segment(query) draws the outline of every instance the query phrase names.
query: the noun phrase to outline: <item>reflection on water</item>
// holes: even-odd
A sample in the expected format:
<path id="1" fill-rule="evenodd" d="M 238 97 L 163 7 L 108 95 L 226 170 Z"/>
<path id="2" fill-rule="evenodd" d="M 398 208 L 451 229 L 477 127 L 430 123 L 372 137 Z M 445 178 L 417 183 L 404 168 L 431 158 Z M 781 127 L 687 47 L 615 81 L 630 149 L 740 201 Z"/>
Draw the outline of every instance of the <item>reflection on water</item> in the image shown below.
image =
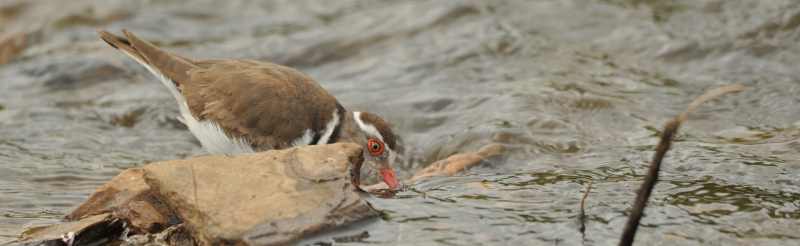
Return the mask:
<path id="1" fill-rule="evenodd" d="M 693 215 L 701 218 L 706 216 L 715 217 L 719 217 L 731 214 L 735 212 L 762 212 L 771 217 L 778 219 L 782 218 L 791 219 L 796 219 L 800 218 L 800 212 L 796 209 L 800 203 L 800 194 L 791 192 L 765 190 L 744 185 L 721 185 L 713 182 L 709 177 L 703 180 L 691 181 L 672 181 L 675 190 L 687 190 L 670 194 L 668 200 L 669 204 L 677 206 L 698 207 L 709 204 L 724 204 L 726 209 L 719 209 L 703 211 Z"/>
<path id="2" fill-rule="evenodd" d="M 393 123 L 407 146 L 401 175 L 406 176 L 430 161 L 499 141 L 510 153 L 457 177 L 428 178 L 395 198 L 370 200 L 383 211 L 382 219 L 335 237 L 332 241 L 357 245 L 378 243 L 464 245 L 487 244 L 527 245 L 538 244 L 581 245 L 577 221 L 581 195 L 590 179 L 595 185 L 587 200 L 587 245 L 615 245 L 662 125 L 705 89 L 735 82 L 747 85 L 748 91 L 714 101 L 700 108 L 683 128 L 666 160 L 637 239 L 654 244 L 739 244 L 784 245 L 797 239 L 800 184 L 800 127 L 798 49 L 800 2 L 731 0 L 659 1 L 644 0 L 444 1 L 224 1 L 200 0 L 188 5 L 182 1 L 11 1 L 0 2 L 0 34 L 23 34 L 28 48 L 0 68 L 0 237 L 0 243 L 14 238 L 24 226 L 52 223 L 121 170 L 155 161 L 203 154 L 197 142 L 176 119 L 174 100 L 148 73 L 98 40 L 95 29 L 128 29 L 168 49 L 196 58 L 228 57 L 262 59 L 294 66 L 316 78 L 350 109 L 377 112 Z"/>

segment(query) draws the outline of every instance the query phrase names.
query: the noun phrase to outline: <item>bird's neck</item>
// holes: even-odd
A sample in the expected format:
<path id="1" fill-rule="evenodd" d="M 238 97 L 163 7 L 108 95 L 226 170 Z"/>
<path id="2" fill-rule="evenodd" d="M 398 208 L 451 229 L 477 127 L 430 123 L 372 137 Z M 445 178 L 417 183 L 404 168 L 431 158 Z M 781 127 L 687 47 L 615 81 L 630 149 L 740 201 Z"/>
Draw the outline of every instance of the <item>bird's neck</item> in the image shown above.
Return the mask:
<path id="1" fill-rule="evenodd" d="M 341 123 L 341 130 L 338 142 L 348 142 L 357 143 L 357 139 L 359 131 L 357 124 L 353 116 L 353 113 L 349 111 L 345 111 L 344 118 Z"/>

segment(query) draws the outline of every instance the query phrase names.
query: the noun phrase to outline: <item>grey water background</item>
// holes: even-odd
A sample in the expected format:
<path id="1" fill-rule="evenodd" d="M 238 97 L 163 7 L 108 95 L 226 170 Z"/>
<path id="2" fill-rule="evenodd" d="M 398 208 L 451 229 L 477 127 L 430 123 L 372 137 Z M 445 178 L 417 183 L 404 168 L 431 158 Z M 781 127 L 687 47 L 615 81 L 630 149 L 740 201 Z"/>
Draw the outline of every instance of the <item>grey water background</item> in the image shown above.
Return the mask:
<path id="1" fill-rule="evenodd" d="M 505 143 L 509 150 L 504 158 L 492 159 L 460 176 L 427 179 L 394 199 L 372 199 L 373 205 L 385 212 L 382 219 L 344 233 L 358 234 L 366 230 L 369 236 L 346 244 L 461 245 L 616 245 L 635 193 L 651 157 L 660 127 L 706 89 L 733 83 L 745 84 L 749 90 L 705 104 L 684 126 L 666 160 L 636 241 L 646 245 L 793 245 L 800 241 L 800 97 L 800 2 L 793 0 L 696 0 L 380 1 L 354 0 L 332 1 L 182 1 L 160 0 L 138 1 L 10 1 L 0 2 L 0 32 L 26 31 L 36 34 L 30 47 L 11 63 L 0 66 L 0 243 L 14 239 L 24 227 L 55 223 L 99 186 L 122 170 L 151 162 L 204 154 L 198 143 L 176 119 L 175 100 L 146 71 L 100 41 L 95 31 L 128 29 L 165 48 L 194 58 L 254 58 L 288 65 L 310 74 L 350 109 L 373 111 L 390 120 L 405 142 L 407 152 L 401 175 L 408 176 L 429 162 L 495 142 Z M 581 195 L 590 179 L 595 185 L 585 205 L 588 218 L 585 239 L 579 233 L 577 219 Z"/>

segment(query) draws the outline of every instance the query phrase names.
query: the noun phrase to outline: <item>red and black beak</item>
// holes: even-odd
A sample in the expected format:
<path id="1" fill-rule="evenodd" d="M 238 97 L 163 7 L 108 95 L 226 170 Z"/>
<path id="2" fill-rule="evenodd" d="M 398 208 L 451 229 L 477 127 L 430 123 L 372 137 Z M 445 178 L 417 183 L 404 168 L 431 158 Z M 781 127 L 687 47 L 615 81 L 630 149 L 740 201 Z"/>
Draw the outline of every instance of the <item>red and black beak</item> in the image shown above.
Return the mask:
<path id="1" fill-rule="evenodd" d="M 387 186 L 389 190 L 394 191 L 399 189 L 400 183 L 396 177 L 396 173 L 387 162 L 381 162 L 379 165 L 379 173 L 380 177 Z M 351 183 L 356 189 L 360 191 L 365 191 L 360 188 L 361 170 L 363 162 L 356 162 L 350 170 L 350 178 Z"/>
<path id="2" fill-rule="evenodd" d="M 379 171 L 380 175 L 382 179 L 387 185 L 390 190 L 397 190 L 399 187 L 399 181 L 397 180 L 395 171 L 390 167 L 386 166 L 388 167 L 381 167 Z"/>

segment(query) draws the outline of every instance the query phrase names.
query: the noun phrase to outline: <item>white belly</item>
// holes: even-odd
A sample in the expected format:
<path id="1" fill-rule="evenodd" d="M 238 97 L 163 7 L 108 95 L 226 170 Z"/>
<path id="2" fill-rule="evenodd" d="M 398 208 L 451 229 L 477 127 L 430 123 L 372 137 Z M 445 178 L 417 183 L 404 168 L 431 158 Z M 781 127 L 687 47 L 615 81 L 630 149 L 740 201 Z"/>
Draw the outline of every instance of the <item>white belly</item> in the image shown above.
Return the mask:
<path id="1" fill-rule="evenodd" d="M 219 125 L 211 121 L 198 121 L 190 112 L 185 99 L 178 102 L 182 119 L 182 121 L 199 141 L 205 150 L 212 154 L 230 154 L 253 153 L 254 151 L 249 143 L 239 138 L 232 138 L 227 135 Z"/>
<path id="2" fill-rule="evenodd" d="M 146 68 L 160 80 L 168 89 L 175 98 L 178 103 L 181 117 L 180 119 L 188 128 L 199 141 L 205 150 L 212 154 L 230 154 L 253 153 L 254 151 L 250 144 L 243 139 L 229 137 L 218 124 L 207 120 L 199 121 L 192 115 L 185 98 L 178 90 L 174 82 L 147 64 L 139 60 L 135 57 L 131 56 Z"/>
<path id="3" fill-rule="evenodd" d="M 146 63 L 140 60 L 136 57 L 126 53 L 129 56 L 145 67 L 145 68 L 159 79 L 168 89 L 175 98 L 179 106 L 180 116 L 179 120 L 184 123 L 201 144 L 206 151 L 212 154 L 232 154 L 251 153 L 255 152 L 251 145 L 243 139 L 229 137 L 219 125 L 214 122 L 208 120 L 200 121 L 192 115 L 185 98 L 179 91 L 174 82 Z M 306 130 L 303 135 L 291 142 L 293 146 L 299 146 L 311 144 L 312 138 L 312 134 L 311 130 Z M 326 142 L 332 133 L 334 125 L 338 123 L 338 116 L 334 111 L 334 120 L 327 127 L 322 139 Z"/>

